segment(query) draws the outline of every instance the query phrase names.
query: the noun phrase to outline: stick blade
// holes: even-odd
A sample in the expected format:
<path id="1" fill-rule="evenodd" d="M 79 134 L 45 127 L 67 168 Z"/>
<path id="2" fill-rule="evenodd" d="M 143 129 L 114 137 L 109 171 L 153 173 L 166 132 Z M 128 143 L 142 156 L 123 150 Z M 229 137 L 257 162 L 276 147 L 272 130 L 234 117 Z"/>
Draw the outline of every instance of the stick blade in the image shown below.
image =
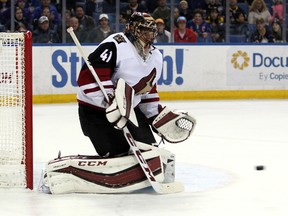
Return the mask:
<path id="1" fill-rule="evenodd" d="M 165 183 L 151 182 L 152 186 L 155 191 L 160 194 L 167 194 L 183 192 L 185 188 L 183 184 L 184 183 L 179 182 Z"/>

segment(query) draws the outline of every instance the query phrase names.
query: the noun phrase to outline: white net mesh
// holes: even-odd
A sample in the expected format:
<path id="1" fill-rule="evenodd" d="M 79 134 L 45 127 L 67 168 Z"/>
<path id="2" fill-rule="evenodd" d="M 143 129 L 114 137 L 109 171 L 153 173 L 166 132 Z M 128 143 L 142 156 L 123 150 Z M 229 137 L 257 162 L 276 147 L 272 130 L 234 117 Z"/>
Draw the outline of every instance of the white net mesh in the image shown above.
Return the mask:
<path id="1" fill-rule="evenodd" d="M 176 125 L 181 128 L 188 131 L 192 131 L 193 127 L 193 122 L 185 118 L 181 118 L 176 121 Z"/>
<path id="2" fill-rule="evenodd" d="M 0 33 L 0 187 L 26 187 L 25 159 L 25 87 L 24 48 L 24 34 L 20 33 Z"/>

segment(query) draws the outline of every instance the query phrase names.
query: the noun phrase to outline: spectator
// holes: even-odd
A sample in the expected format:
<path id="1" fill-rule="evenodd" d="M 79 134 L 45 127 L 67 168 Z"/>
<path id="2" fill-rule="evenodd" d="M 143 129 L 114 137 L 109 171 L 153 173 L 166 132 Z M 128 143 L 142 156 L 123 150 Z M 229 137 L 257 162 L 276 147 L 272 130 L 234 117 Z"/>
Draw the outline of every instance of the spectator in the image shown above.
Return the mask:
<path id="1" fill-rule="evenodd" d="M 213 9 L 217 8 L 218 13 L 220 16 L 224 16 L 225 15 L 225 11 L 221 3 L 219 3 L 219 0 L 208 0 L 208 2 L 206 6 L 206 11 L 207 15 L 211 15 L 211 10 L 215 10 Z"/>
<path id="2" fill-rule="evenodd" d="M 282 0 L 274 0 L 274 5 L 272 7 L 272 13 L 273 11 L 271 19 L 272 23 L 273 22 L 275 18 L 279 19 L 279 20 L 282 25 L 283 19 L 284 21 L 283 12 L 283 7 Z"/>
<path id="3" fill-rule="evenodd" d="M 87 31 L 86 33 L 82 28 L 79 23 L 79 20 L 75 17 L 71 17 L 69 20 L 69 27 L 72 27 L 74 32 L 80 43 L 84 43 L 88 42 L 87 36 L 88 37 Z M 71 38 L 70 34 L 66 34 L 66 42 L 69 43 L 74 43 L 72 37 Z"/>
<path id="4" fill-rule="evenodd" d="M 247 19 L 247 15 L 243 9 L 237 5 L 238 1 L 236 0 L 229 0 L 229 12 L 230 22 L 231 28 L 233 28 L 236 22 L 236 14 L 240 12 L 244 14 L 245 18 L 246 21 Z"/>
<path id="5" fill-rule="evenodd" d="M 54 31 L 49 28 L 49 21 L 48 17 L 44 16 L 43 16 L 38 19 L 38 27 L 37 29 L 33 31 L 33 43 L 60 43 L 60 40 L 58 34 Z"/>
<path id="6" fill-rule="evenodd" d="M 245 35 L 246 39 L 246 43 L 247 42 L 249 41 L 250 33 L 248 26 L 248 24 L 245 20 L 245 18 L 243 12 L 238 12 L 236 15 L 236 20 L 235 29 L 234 29 L 235 31 L 230 34 L 241 35 Z"/>
<path id="7" fill-rule="evenodd" d="M 278 43 L 282 43 L 283 42 L 282 35 L 282 30 L 280 20 L 277 18 L 276 17 L 272 23 L 272 31 L 274 38 L 274 42 Z"/>
<path id="8" fill-rule="evenodd" d="M 180 15 L 179 14 L 179 9 L 176 7 L 174 7 L 173 16 L 174 14 L 174 28 L 177 27 L 177 20 Z"/>
<path id="9" fill-rule="evenodd" d="M 166 25 L 166 29 L 169 30 L 170 28 L 170 9 L 167 5 L 167 1 L 165 0 L 158 0 L 158 7 L 153 11 L 152 16 L 155 20 L 159 18 L 163 19 Z"/>
<path id="10" fill-rule="evenodd" d="M 127 23 L 127 22 L 132 14 L 135 12 L 148 12 L 147 8 L 142 4 L 138 4 L 138 0 L 129 0 L 129 4 L 128 5 L 123 7 L 120 12 L 121 18 L 120 17 L 121 23 Z"/>
<path id="11" fill-rule="evenodd" d="M 60 21 L 60 17 L 56 8 L 51 2 L 51 0 L 41 0 L 41 6 L 35 8 L 34 13 L 33 19 L 34 21 L 39 19 L 41 17 L 43 10 L 43 8 L 48 7 L 50 8 L 50 13 L 49 20 L 53 22 L 54 26 L 54 30 L 56 31 Z"/>
<path id="12" fill-rule="evenodd" d="M 31 30 L 31 28 L 28 23 L 24 20 L 23 13 L 22 9 L 18 7 L 15 8 L 14 25 L 14 31 L 16 31 L 16 29 L 19 29 L 18 25 L 24 26 L 25 28 L 26 29 Z M 11 20 L 10 20 L 6 23 L 5 27 L 6 31 L 11 31 Z"/>
<path id="13" fill-rule="evenodd" d="M 224 42 L 225 40 L 225 34 L 224 19 L 219 14 L 218 8 L 216 7 L 210 9 L 210 14 L 208 18 L 209 27 L 211 32 L 211 41 L 214 42 Z"/>
<path id="14" fill-rule="evenodd" d="M 93 29 L 94 27 L 95 29 L 95 22 L 93 18 L 94 17 L 89 16 L 85 14 L 83 6 L 79 5 L 77 5 L 75 9 L 75 15 L 79 22 L 80 27 L 83 31 L 87 33 Z"/>
<path id="15" fill-rule="evenodd" d="M 164 43 L 171 42 L 171 33 L 169 31 L 165 30 L 165 23 L 163 19 L 159 18 L 155 20 L 157 27 L 157 35 L 154 41 L 154 43 Z"/>
<path id="16" fill-rule="evenodd" d="M 17 0 L 15 4 L 15 7 L 17 7 L 21 8 L 23 13 L 23 17 L 26 22 L 27 23 L 28 23 L 30 27 L 32 26 L 33 16 L 34 9 L 31 5 L 30 7 L 30 3 L 27 2 L 27 0 Z"/>
<path id="17" fill-rule="evenodd" d="M 185 16 L 187 20 L 188 20 L 192 19 L 193 11 L 190 9 L 188 4 L 186 0 L 181 0 L 179 3 L 179 7 L 178 5 L 179 11 L 179 15 L 181 16 Z"/>
<path id="18" fill-rule="evenodd" d="M 265 23 L 264 19 L 261 17 L 257 19 L 256 20 L 256 29 L 252 34 L 250 40 L 251 42 L 258 43 L 272 43 L 274 42 L 274 38 L 273 34 L 270 30 L 269 28 Z"/>
<path id="19" fill-rule="evenodd" d="M 44 6 L 42 12 L 42 14 L 40 15 L 45 16 L 49 19 L 49 28 L 53 30 L 56 30 L 53 28 L 59 27 L 57 26 L 55 27 L 52 18 L 51 20 L 52 15 L 51 17 L 50 7 L 46 6 Z"/>
<path id="20" fill-rule="evenodd" d="M 251 5 L 250 10 L 249 8 L 248 23 L 251 24 L 256 24 L 256 20 L 259 18 L 263 18 L 264 21 L 266 25 L 270 25 L 269 24 L 271 20 L 271 15 L 268 9 L 264 0 L 254 0 Z"/>
<path id="21" fill-rule="evenodd" d="M 186 25 L 187 21 L 185 17 L 181 16 L 179 16 L 177 20 L 177 22 L 178 28 L 174 29 L 174 41 L 177 42 L 193 42 L 193 43 L 197 42 L 197 37 L 193 30 L 188 28 L 186 28 Z"/>
<path id="22" fill-rule="evenodd" d="M 0 23 L 7 25 L 8 23 L 11 24 L 11 12 L 10 1 L 0 0 L 0 2 L 2 1 L 2 3 L 1 2 L 0 5 L 2 4 L 2 7 L 3 7 L 0 12 Z M 28 3 L 26 3 L 26 0 L 18 0 L 16 1 L 15 2 L 15 8 L 20 8 L 22 9 L 23 17 L 24 21 L 28 24 L 30 30 L 31 27 L 32 15 L 28 7 Z"/>
<path id="23" fill-rule="evenodd" d="M 193 14 L 193 19 L 187 22 L 187 28 L 191 28 L 195 33 L 197 37 L 197 41 L 200 42 L 207 42 L 211 41 L 210 36 L 210 30 L 209 26 L 205 21 L 203 18 L 203 11 L 200 9 L 196 9 Z"/>
<path id="24" fill-rule="evenodd" d="M 20 23 L 15 27 L 15 32 L 26 32 L 28 30 L 24 24 Z"/>
<path id="25" fill-rule="evenodd" d="M 109 23 L 109 19 L 108 15 L 103 13 L 104 14 L 100 14 L 99 19 L 99 26 L 97 27 L 89 33 L 88 40 L 88 42 L 96 43 L 100 43 L 102 41 L 110 35 L 114 33 L 116 33 L 110 28 Z"/>

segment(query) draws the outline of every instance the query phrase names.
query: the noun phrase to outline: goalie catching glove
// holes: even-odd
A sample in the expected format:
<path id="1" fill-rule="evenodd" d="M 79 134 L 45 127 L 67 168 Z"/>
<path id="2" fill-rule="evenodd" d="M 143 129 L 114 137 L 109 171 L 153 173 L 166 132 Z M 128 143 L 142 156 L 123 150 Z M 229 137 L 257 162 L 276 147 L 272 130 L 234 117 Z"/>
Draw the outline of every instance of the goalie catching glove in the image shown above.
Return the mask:
<path id="1" fill-rule="evenodd" d="M 160 137 L 161 137 L 165 140 L 171 143 L 178 143 L 183 141 L 187 139 L 191 134 L 196 124 L 196 121 L 193 117 L 189 116 L 187 112 L 180 111 L 174 110 L 172 111 L 166 107 L 156 116 L 152 123 L 152 126 L 156 131 Z"/>
<path id="2" fill-rule="evenodd" d="M 113 127 L 120 130 L 123 129 L 126 125 L 128 120 L 134 125 L 138 128 L 138 124 L 134 110 L 133 103 L 134 93 L 134 89 L 127 84 L 123 79 L 119 79 L 115 90 L 114 95 L 115 96 L 110 105 L 106 110 L 106 116 L 109 122 L 115 126 Z"/>

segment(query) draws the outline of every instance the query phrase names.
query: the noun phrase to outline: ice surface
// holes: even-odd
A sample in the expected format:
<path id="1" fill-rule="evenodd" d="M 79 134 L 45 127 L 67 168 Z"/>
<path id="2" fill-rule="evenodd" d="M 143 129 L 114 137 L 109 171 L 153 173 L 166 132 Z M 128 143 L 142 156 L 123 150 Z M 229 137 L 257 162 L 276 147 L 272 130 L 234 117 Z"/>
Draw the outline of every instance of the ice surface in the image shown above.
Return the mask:
<path id="1" fill-rule="evenodd" d="M 185 192 L 176 194 L 164 195 L 158 195 L 150 188 L 137 193 L 127 194 L 79 194 L 49 195 L 38 192 L 37 189 L 42 169 L 47 161 L 56 157 L 60 149 L 62 155 L 79 154 L 94 154 L 94 150 L 88 139 L 82 135 L 77 114 L 77 104 L 34 105 L 34 190 L 0 189 L 0 215 L 7 216 L 11 215 L 36 216 L 68 215 L 135 216 L 149 215 L 182 216 L 219 216 L 257 215 L 266 216 L 288 216 L 288 185 L 287 157 L 288 149 L 287 125 L 288 119 L 288 100 L 240 100 L 236 101 L 163 101 L 162 104 L 177 109 L 186 110 L 197 119 L 197 127 L 189 140 L 179 144 L 166 144 L 165 148 L 176 154 L 176 180 L 185 183 Z M 265 171 L 255 171 L 255 165 L 265 165 Z"/>

